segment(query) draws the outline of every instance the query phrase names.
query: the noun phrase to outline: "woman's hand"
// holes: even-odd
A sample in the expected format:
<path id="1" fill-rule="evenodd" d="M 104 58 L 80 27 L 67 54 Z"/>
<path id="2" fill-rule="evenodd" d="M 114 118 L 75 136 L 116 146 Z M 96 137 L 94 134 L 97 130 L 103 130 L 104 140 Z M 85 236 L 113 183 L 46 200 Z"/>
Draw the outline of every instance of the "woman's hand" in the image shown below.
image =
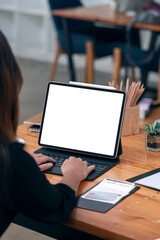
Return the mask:
<path id="1" fill-rule="evenodd" d="M 87 163 L 87 162 L 82 160 L 81 158 L 70 157 L 70 158 L 65 160 L 61 168 L 61 169 L 63 176 L 70 174 L 73 175 L 79 176 L 80 181 L 84 180 L 88 175 L 91 171 L 95 169 L 95 166 L 93 165 L 89 166 L 88 168 Z"/>
<path id="2" fill-rule="evenodd" d="M 81 181 L 85 179 L 88 175 L 89 173 L 95 169 L 95 166 L 93 165 L 89 166 L 88 168 L 87 163 L 87 162 L 82 160 L 81 158 L 70 157 L 69 159 L 66 159 L 61 167 L 61 171 L 63 175 L 63 177 L 61 181 L 60 182 L 65 184 L 69 186 L 76 191 L 77 191 L 78 188 Z"/>
<path id="3" fill-rule="evenodd" d="M 40 153 L 38 154 L 34 153 L 30 153 L 30 154 L 36 162 L 39 167 L 41 171 L 44 171 L 49 169 L 52 168 L 54 163 L 56 163 L 56 161 L 52 158 L 44 155 Z"/>

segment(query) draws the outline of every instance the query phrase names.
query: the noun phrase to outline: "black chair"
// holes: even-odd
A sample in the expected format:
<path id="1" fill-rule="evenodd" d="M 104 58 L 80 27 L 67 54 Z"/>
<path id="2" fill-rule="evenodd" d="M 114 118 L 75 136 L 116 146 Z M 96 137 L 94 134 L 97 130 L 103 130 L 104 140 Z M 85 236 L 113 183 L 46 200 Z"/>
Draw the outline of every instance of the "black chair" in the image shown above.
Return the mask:
<path id="1" fill-rule="evenodd" d="M 148 55 L 148 51 L 146 50 L 142 50 L 141 48 L 134 46 L 132 46 L 132 58 L 133 62 L 131 62 L 128 60 L 127 53 L 128 48 L 127 50 L 126 44 L 120 43 L 115 43 L 114 54 L 115 63 L 114 61 L 115 66 L 113 75 L 117 75 L 117 79 L 121 78 L 120 77 L 120 71 L 121 67 L 138 67 L 140 70 L 141 75 L 141 79 L 140 79 L 144 85 L 146 89 L 146 90 L 150 90 L 147 87 L 147 82 L 148 76 L 150 72 L 155 72 L 160 74 L 160 66 L 159 68 L 160 60 L 160 47 L 156 50 L 151 52 L 151 56 Z M 159 81 L 158 88 L 159 100 L 160 98 L 160 78 Z M 136 77 L 132 76 L 132 81 L 136 80 L 135 79 L 135 78 Z M 145 62 L 142 61 L 145 59 L 149 60 Z"/>
<path id="2" fill-rule="evenodd" d="M 70 36 L 71 41 L 72 53 L 81 54 L 86 54 L 85 82 L 93 83 L 94 73 L 93 69 L 94 59 L 113 55 L 113 46 L 114 41 L 118 41 L 123 42 L 125 41 L 125 28 L 120 29 L 120 28 L 115 29 L 115 27 L 108 28 L 104 27 L 99 27 L 95 26 L 93 22 L 84 21 L 68 19 L 68 23 Z M 55 59 L 53 64 L 51 76 L 51 81 L 53 81 L 55 76 L 59 55 L 66 53 L 66 43 L 63 28 L 62 18 L 60 17 L 53 16 L 53 20 L 57 31 L 57 50 Z M 61 9 L 75 7 L 82 7 L 82 3 L 78 0 L 49 0 L 49 3 L 51 11 L 57 9 Z M 138 45 L 138 36 L 134 37 Z"/>

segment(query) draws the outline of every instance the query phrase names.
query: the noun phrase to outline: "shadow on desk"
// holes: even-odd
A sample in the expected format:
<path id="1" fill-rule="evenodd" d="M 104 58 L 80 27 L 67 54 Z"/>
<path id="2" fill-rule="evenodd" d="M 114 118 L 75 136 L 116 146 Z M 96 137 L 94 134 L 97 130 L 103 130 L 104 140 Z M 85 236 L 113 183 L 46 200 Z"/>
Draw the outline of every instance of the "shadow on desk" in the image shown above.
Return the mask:
<path id="1" fill-rule="evenodd" d="M 22 214 L 17 214 L 17 215 L 13 221 L 14 223 L 29 229 L 40 233 L 50 237 L 55 238 L 61 240 L 102 240 L 102 239 L 84 232 L 68 227 L 62 224 L 51 224 L 43 223 L 33 220 L 28 217 L 27 217 Z"/>

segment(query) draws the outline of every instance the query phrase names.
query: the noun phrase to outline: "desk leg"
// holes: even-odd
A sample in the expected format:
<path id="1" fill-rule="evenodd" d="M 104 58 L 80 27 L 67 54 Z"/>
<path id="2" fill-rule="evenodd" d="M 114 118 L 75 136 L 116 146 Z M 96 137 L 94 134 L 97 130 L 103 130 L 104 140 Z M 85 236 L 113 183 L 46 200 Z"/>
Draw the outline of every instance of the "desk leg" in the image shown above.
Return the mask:
<path id="1" fill-rule="evenodd" d="M 72 46 L 70 37 L 68 25 L 67 20 L 66 18 L 62 18 L 63 27 L 64 33 L 64 37 L 66 44 L 66 48 L 68 57 L 69 67 L 70 81 L 76 81 L 75 72 L 73 61 L 72 56 Z"/>

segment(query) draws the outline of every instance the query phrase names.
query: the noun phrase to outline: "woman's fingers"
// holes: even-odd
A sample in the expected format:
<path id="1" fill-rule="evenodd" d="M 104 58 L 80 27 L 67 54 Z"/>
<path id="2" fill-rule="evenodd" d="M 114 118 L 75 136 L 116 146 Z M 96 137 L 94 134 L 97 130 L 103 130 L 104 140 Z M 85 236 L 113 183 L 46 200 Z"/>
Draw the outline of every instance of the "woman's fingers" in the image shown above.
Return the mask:
<path id="1" fill-rule="evenodd" d="M 89 172 L 87 173 L 89 173 L 95 169 L 95 165 L 92 165 L 88 167 Z"/>
<path id="2" fill-rule="evenodd" d="M 45 171 L 53 167 L 53 163 L 45 163 L 41 165 L 39 165 L 39 167 L 41 171 Z"/>
<path id="3" fill-rule="evenodd" d="M 61 168 L 62 172 L 73 171 L 77 171 L 81 172 L 82 178 L 85 179 L 89 173 L 95 169 L 95 166 L 93 165 L 89 166 L 88 168 L 87 163 L 87 162 L 82 160 L 81 158 L 70 157 L 70 158 L 65 160 Z M 41 171 L 44 171 L 49 169 L 52 168 L 54 163 L 56 163 L 56 162 L 53 158 L 46 156 L 42 154 L 31 153 L 30 155 L 33 157 L 39 167 Z"/>
<path id="4" fill-rule="evenodd" d="M 81 158 L 70 157 L 69 159 L 65 160 L 61 168 L 62 174 L 64 175 L 70 173 L 71 175 L 76 174 L 76 176 L 79 176 L 80 180 L 81 181 L 85 179 L 89 173 L 95 169 L 95 166 L 93 165 L 89 166 L 88 168 L 87 163 L 87 162 L 82 160 Z"/>
<path id="5" fill-rule="evenodd" d="M 41 164 L 48 162 L 56 163 L 56 161 L 52 158 L 44 155 L 40 157 L 36 157 L 36 159 L 40 165 Z"/>
<path id="6" fill-rule="evenodd" d="M 31 153 L 29 154 L 32 156 L 42 172 L 43 171 L 50 169 L 52 166 L 53 168 L 53 164 L 57 162 L 52 158 L 44 155 L 40 153 L 41 154 Z"/>

